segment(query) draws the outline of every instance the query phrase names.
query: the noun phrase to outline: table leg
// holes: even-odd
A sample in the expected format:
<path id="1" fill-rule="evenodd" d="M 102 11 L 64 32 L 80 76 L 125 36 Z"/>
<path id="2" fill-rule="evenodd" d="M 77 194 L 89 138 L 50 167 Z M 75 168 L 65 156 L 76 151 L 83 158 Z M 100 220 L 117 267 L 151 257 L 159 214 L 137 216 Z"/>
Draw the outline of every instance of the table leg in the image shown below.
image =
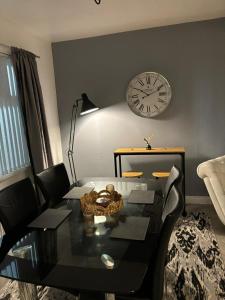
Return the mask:
<path id="1" fill-rule="evenodd" d="M 121 155 L 119 155 L 119 176 L 122 177 L 122 170 L 121 159 Z"/>
<path id="2" fill-rule="evenodd" d="M 181 156 L 181 167 L 183 175 L 182 186 L 182 193 L 184 200 L 184 210 L 182 214 L 185 218 L 187 216 L 186 209 L 186 205 L 185 192 L 186 194 L 185 187 L 185 179 L 186 181 L 185 174 L 185 153 L 182 153 Z"/>
<path id="3" fill-rule="evenodd" d="M 115 177 L 119 176 L 117 174 L 117 156 L 118 155 L 114 154 L 114 165 Z"/>
<path id="4" fill-rule="evenodd" d="M 115 300 L 116 299 L 115 294 L 107 293 L 105 295 L 105 300 Z"/>
<path id="5" fill-rule="evenodd" d="M 31 284 L 23 282 L 18 282 L 19 294 L 20 300 L 33 300 L 38 299 L 38 295 L 36 285 Z M 32 247 L 30 246 L 24 246 L 26 247 L 22 247 L 15 250 L 13 250 L 13 255 L 15 255 L 17 257 L 24 258 L 29 257 L 29 252 L 30 252 Z"/>

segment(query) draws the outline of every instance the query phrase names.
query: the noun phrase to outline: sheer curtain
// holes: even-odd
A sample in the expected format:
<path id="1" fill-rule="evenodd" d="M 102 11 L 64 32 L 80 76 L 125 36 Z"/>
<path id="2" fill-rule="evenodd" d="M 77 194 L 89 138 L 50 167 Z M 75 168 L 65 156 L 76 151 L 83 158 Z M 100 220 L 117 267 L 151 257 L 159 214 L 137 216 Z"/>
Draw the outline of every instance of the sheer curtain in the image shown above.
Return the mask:
<path id="1" fill-rule="evenodd" d="M 25 134 L 23 121 L 20 104 L 18 97 L 17 87 L 15 77 L 13 66 L 11 62 L 10 57 L 6 56 L 0 55 L 0 176 L 6 175 L 22 168 L 26 167 L 30 165 L 30 163 L 28 151 Z"/>

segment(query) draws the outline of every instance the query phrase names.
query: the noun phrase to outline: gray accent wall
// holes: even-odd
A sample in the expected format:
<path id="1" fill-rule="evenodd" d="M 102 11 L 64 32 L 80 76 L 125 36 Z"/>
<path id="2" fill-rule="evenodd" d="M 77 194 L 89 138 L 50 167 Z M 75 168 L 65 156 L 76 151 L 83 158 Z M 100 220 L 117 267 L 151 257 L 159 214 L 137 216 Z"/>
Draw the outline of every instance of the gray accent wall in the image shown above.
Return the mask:
<path id="1" fill-rule="evenodd" d="M 68 168 L 67 157 L 70 119 L 72 105 L 82 92 L 86 92 L 96 105 L 100 106 L 102 109 L 92 114 L 78 118 L 75 142 L 75 159 L 78 178 L 86 176 L 114 176 L 113 151 L 119 147 L 141 147 L 145 146 L 143 138 L 153 134 L 152 147 L 181 146 L 186 147 L 186 181 L 187 195 L 207 195 L 203 182 L 197 177 L 196 170 L 198 164 L 205 160 L 225 154 L 225 18 L 214 20 L 175 25 L 103 36 L 56 43 L 52 44 L 53 52 L 58 104 L 64 161 Z M 145 71 L 159 72 L 167 78 L 172 88 L 172 100 L 170 105 L 164 113 L 153 119 L 147 119 L 134 115 L 126 103 L 126 89 L 129 81 L 136 75 Z M 175 161 L 179 166 L 179 159 L 175 156 L 161 156 L 143 157 L 123 157 L 124 170 L 143 170 L 146 176 L 150 176 L 153 170 L 168 170 Z"/>

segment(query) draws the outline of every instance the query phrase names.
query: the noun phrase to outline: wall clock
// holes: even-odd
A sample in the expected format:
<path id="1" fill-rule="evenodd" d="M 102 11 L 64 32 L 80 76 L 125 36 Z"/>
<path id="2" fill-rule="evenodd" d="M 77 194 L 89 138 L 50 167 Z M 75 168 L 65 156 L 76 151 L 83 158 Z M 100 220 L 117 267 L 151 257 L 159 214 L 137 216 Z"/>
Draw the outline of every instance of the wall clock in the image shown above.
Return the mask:
<path id="1" fill-rule="evenodd" d="M 158 73 L 154 72 L 146 72 L 139 74 L 132 79 L 128 84 L 127 93 L 126 97 L 128 105 L 133 112 L 139 116 L 143 117 L 148 118 L 154 117 L 162 113 L 168 106 L 171 100 L 171 88 L 169 83 L 165 77 Z"/>

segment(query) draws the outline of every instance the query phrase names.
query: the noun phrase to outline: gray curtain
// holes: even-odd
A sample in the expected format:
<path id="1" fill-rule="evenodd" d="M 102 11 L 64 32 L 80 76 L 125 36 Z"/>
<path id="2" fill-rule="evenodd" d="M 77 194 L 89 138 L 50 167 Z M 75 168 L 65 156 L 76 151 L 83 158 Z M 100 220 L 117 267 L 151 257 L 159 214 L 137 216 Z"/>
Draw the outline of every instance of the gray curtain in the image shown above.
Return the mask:
<path id="1" fill-rule="evenodd" d="M 43 101 L 43 97 L 37 68 L 36 57 L 34 54 L 22 49 L 12 47 L 12 59 L 17 80 L 19 94 L 22 106 L 22 111 L 23 111 L 29 151 L 32 169 L 35 174 L 52 165 L 52 157 L 47 126 L 44 107 Z"/>

